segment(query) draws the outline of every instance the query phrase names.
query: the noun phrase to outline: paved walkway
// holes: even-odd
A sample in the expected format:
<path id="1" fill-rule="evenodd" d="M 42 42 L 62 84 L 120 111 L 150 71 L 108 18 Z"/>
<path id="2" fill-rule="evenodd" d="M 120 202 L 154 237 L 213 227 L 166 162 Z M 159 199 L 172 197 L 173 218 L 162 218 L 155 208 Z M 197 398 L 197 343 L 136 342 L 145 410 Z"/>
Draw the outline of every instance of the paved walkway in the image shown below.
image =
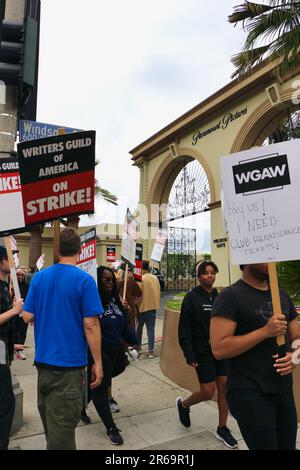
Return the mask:
<path id="1" fill-rule="evenodd" d="M 217 404 L 211 401 L 194 406 L 191 410 L 192 428 L 186 429 L 180 424 L 175 406 L 175 401 L 178 396 L 187 396 L 188 392 L 175 384 L 164 376 L 159 366 L 159 353 L 161 343 L 159 339 L 156 343 L 156 351 L 157 357 L 151 360 L 142 355 L 138 362 L 131 362 L 124 373 L 113 380 L 113 395 L 119 404 L 121 411 L 114 415 L 117 425 L 122 431 L 124 445 L 117 450 L 159 449 L 186 450 L 202 450 L 206 449 L 223 450 L 228 449 L 214 437 L 218 417 Z M 36 405 L 36 369 L 32 366 L 33 358 L 33 328 L 29 327 L 27 344 L 32 347 L 28 351 L 26 361 L 14 361 L 13 369 L 19 380 L 24 393 L 24 427 L 11 438 L 10 447 L 23 449 L 40 450 L 45 449 L 45 439 L 41 422 Z M 80 424 L 76 432 L 77 449 L 116 450 L 105 437 L 105 430 L 92 404 L 89 404 L 88 413 L 92 419 L 92 424 L 88 425 Z M 239 440 L 239 449 L 246 449 L 234 419 L 230 417 L 228 425 L 234 436 Z M 158 318 L 156 328 L 156 337 L 160 339 L 164 320 Z"/>

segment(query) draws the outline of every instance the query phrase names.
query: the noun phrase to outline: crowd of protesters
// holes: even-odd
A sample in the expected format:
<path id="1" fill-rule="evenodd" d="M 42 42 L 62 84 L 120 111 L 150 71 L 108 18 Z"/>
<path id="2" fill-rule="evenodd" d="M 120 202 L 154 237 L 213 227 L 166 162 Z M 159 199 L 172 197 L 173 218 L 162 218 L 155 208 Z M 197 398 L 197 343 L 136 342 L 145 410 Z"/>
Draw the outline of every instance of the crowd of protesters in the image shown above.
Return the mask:
<path id="1" fill-rule="evenodd" d="M 125 370 L 128 360 L 125 352 L 129 345 L 140 352 L 141 345 L 136 336 L 136 321 L 143 294 L 147 295 L 148 288 L 140 287 L 129 270 L 126 295 L 123 295 L 125 266 L 121 266 L 118 274 L 108 267 L 101 266 L 97 268 L 98 287 L 90 275 L 77 268 L 77 260 L 80 253 L 80 237 L 74 229 L 66 228 L 60 234 L 58 263 L 35 274 L 28 285 L 26 268 L 19 268 L 17 275 L 20 289 L 21 299 L 12 303 L 13 294 L 5 280 L 10 271 L 6 249 L 0 246 L 0 442 L 0 450 L 7 449 L 14 411 L 14 397 L 11 380 L 10 367 L 14 354 L 17 359 L 26 360 L 24 352 L 27 328 L 30 322 L 34 325 L 35 352 L 34 363 L 37 369 L 38 408 L 45 432 L 48 450 L 76 449 L 75 430 L 80 420 L 89 424 L 90 419 L 86 412 L 87 403 L 92 401 L 106 429 L 106 436 L 114 446 L 123 444 L 123 439 L 112 417 L 113 412 L 120 410 L 112 395 L 112 378 L 117 376 Z M 150 336 L 154 338 L 154 323 Z M 153 346 L 151 341 L 151 351 L 153 355 Z"/>
<path id="2" fill-rule="evenodd" d="M 58 263 L 35 274 L 28 285 L 26 269 L 20 267 L 17 273 L 21 296 L 19 300 L 13 300 L 13 293 L 5 279 L 10 271 L 6 249 L 0 245 L 0 450 L 7 450 L 15 405 L 10 369 L 12 358 L 26 360 L 24 350 L 28 323 L 34 324 L 35 350 L 34 363 L 37 369 L 38 408 L 45 432 L 48 450 L 76 450 L 75 430 L 80 420 L 86 423 L 91 422 L 86 410 L 87 405 L 91 400 L 106 430 L 106 436 L 113 445 L 123 445 L 123 439 L 112 415 L 121 409 L 113 396 L 113 378 L 124 372 L 128 361 L 126 352 L 130 346 L 141 354 L 143 326 L 147 329 L 147 358 L 154 358 L 154 337 L 156 312 L 160 305 L 160 287 L 158 279 L 149 272 L 149 262 L 144 260 L 142 282 L 137 283 L 131 270 L 125 270 L 124 264 L 117 272 L 109 267 L 101 266 L 97 268 L 97 285 L 92 277 L 76 267 L 80 249 L 80 237 L 74 229 L 66 228 L 60 234 Z M 187 428 L 191 427 L 190 408 L 200 402 L 212 399 L 216 390 L 219 415 L 215 436 L 231 449 L 239 445 L 227 426 L 228 410 L 237 421 L 242 435 L 249 449 L 296 449 L 297 418 L 292 385 L 292 372 L 296 365 L 292 363 L 291 343 L 300 338 L 300 329 L 294 304 L 284 290 L 280 290 L 281 315 L 273 316 L 267 264 L 241 265 L 242 278 L 219 294 L 213 286 L 219 269 L 213 261 L 202 261 L 195 267 L 199 285 L 187 293 L 182 303 L 178 329 L 178 340 L 188 365 L 194 369 L 198 378 L 199 389 L 186 398 L 178 397 L 176 404 L 180 423 Z M 285 345 L 278 348 L 276 340 L 277 335 L 285 335 Z"/>

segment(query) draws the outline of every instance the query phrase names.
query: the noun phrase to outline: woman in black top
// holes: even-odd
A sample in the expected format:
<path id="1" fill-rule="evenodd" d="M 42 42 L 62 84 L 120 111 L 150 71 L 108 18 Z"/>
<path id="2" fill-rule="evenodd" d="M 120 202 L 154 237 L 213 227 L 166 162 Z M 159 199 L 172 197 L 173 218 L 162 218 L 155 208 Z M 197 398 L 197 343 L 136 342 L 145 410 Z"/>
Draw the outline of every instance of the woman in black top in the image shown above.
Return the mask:
<path id="1" fill-rule="evenodd" d="M 199 285 L 187 293 L 182 304 L 178 330 L 179 338 L 179 342 L 188 364 L 195 369 L 198 377 L 200 389 L 190 395 L 187 399 L 177 398 L 176 403 L 181 423 L 186 427 L 190 427 L 190 406 L 194 405 L 203 401 L 210 400 L 214 396 L 216 385 L 218 392 L 219 425 L 214 435 L 226 445 L 231 448 L 237 447 L 237 442 L 233 437 L 226 425 L 228 414 L 228 408 L 226 398 L 227 361 L 223 360 L 216 360 L 211 351 L 209 332 L 210 326 L 210 320 L 213 303 L 218 294 L 213 287 L 218 269 L 216 265 L 211 261 L 202 261 L 197 267 L 197 276 Z"/>
<path id="2" fill-rule="evenodd" d="M 101 328 L 101 340 L 103 375 L 103 379 L 99 387 L 93 390 L 89 390 L 89 400 L 92 399 L 95 407 L 101 419 L 107 430 L 107 437 L 113 445 L 119 445 L 123 444 L 123 440 L 113 420 L 109 404 L 107 391 L 111 384 L 111 379 L 123 372 L 126 366 L 126 359 L 124 349 L 124 341 L 130 345 L 135 345 L 137 341 L 135 334 L 130 326 L 128 316 L 121 303 L 118 291 L 114 272 L 109 268 L 102 266 L 97 269 L 98 283 L 98 287 L 104 311 L 99 317 Z M 91 382 L 91 364 L 88 367 L 88 382 Z"/>

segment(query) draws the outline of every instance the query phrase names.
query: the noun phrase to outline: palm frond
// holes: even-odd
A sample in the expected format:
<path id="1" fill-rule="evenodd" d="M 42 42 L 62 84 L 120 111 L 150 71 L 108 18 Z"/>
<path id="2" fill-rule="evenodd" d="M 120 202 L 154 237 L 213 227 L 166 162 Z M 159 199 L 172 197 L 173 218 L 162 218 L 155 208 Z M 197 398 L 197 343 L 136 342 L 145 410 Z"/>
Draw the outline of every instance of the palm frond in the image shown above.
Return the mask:
<path id="1" fill-rule="evenodd" d="M 242 52 L 233 56 L 232 61 L 237 68 L 232 77 L 241 76 L 248 72 L 255 66 L 267 57 L 273 60 L 278 60 L 278 64 L 276 68 L 277 77 L 281 79 L 295 69 L 300 63 L 300 1 L 292 0 L 269 0 L 268 5 L 264 5 L 246 1 L 245 3 L 236 7 L 234 12 L 229 18 L 229 22 L 234 23 L 241 22 L 244 29 L 248 34 L 245 41 Z"/>
<path id="2" fill-rule="evenodd" d="M 95 194 L 96 198 L 98 196 L 103 197 L 105 201 L 115 205 L 118 205 L 118 198 L 109 191 L 101 187 L 96 183 L 94 188 L 95 190 Z"/>
<path id="3" fill-rule="evenodd" d="M 267 41 L 270 43 L 272 42 L 282 35 L 294 29 L 294 25 L 295 15 L 291 10 L 274 10 L 267 15 L 262 15 L 252 20 L 245 29 L 248 33 L 244 46 L 245 51 L 246 50 L 254 46 L 259 41 Z"/>
<path id="4" fill-rule="evenodd" d="M 243 24 L 247 19 L 253 18 L 272 9 L 273 7 L 252 2 L 246 1 L 244 4 L 234 7 L 234 12 L 230 15 L 228 17 L 228 22 L 231 23 L 235 23 L 235 25 L 242 20 Z"/>
<path id="5" fill-rule="evenodd" d="M 268 52 L 269 46 L 263 46 L 253 49 L 235 54 L 231 59 L 232 63 L 238 68 L 232 75 L 232 79 L 239 75 L 243 75 L 251 70 L 252 67 L 259 64 L 264 58 L 266 53 Z"/>
<path id="6" fill-rule="evenodd" d="M 299 66 L 300 62 L 300 26 L 292 31 L 281 36 L 277 40 L 270 48 L 270 54 L 276 58 L 280 58 L 281 59 L 280 63 L 278 67 L 277 73 L 279 77 L 283 77 L 292 72 Z"/>

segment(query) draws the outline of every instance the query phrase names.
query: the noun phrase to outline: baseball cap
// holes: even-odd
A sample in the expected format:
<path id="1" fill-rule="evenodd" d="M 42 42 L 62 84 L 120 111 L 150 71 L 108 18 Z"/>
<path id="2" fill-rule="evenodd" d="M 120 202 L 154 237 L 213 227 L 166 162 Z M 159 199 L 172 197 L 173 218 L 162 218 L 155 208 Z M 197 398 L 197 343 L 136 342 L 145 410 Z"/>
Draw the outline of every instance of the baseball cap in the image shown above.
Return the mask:
<path id="1" fill-rule="evenodd" d="M 243 264 L 241 264 L 239 265 L 241 270 L 243 271 L 243 269 L 245 265 Z"/>

